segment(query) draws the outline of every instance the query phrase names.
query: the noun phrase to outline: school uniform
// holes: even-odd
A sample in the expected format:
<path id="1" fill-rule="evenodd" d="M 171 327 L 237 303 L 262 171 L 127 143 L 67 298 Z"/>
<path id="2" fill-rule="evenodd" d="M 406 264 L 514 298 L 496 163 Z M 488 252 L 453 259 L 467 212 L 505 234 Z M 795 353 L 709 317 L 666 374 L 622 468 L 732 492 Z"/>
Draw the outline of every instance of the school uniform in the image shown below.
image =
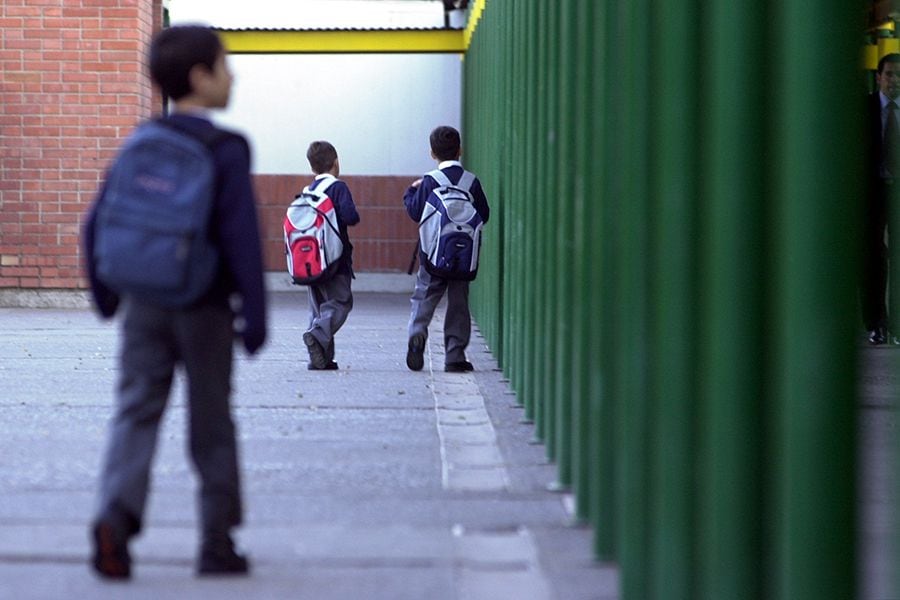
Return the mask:
<path id="1" fill-rule="evenodd" d="M 445 362 L 448 364 L 466 362 L 465 351 L 470 341 L 471 329 L 471 317 L 468 301 L 469 281 L 444 279 L 433 275 L 424 268 L 425 257 L 420 248 L 419 261 L 415 288 L 411 298 L 411 310 L 408 325 L 408 337 L 411 341 L 416 335 L 427 339 L 429 325 L 436 308 L 446 292 L 447 306 L 444 325 Z M 426 175 L 418 187 L 409 186 L 404 195 L 404 205 L 410 218 L 417 222 L 421 219 L 427 198 L 439 184 L 432 176 Z M 479 180 L 476 177 L 470 188 L 474 207 L 482 219 L 486 223 L 489 217 L 489 206 Z M 462 178 L 464 170 L 459 160 L 442 161 L 438 167 L 454 185 Z"/>
<path id="2" fill-rule="evenodd" d="M 310 316 L 307 332 L 313 336 L 324 351 L 326 363 L 332 363 L 334 358 L 334 336 L 344 323 L 353 307 L 353 300 L 351 288 L 352 273 L 352 245 L 349 238 L 348 227 L 358 224 L 360 219 L 349 188 L 344 181 L 333 179 L 329 174 L 322 174 L 317 176 L 309 186 L 311 190 L 318 190 L 322 185 L 326 186 L 321 191 L 326 192 L 334 204 L 340 236 L 344 246 L 341 262 L 333 277 L 322 283 L 308 285 L 308 293 Z"/>
<path id="3" fill-rule="evenodd" d="M 175 368 L 181 364 L 187 376 L 190 452 L 200 478 L 200 519 L 204 534 L 225 532 L 242 522 L 242 510 L 235 428 L 230 412 L 231 380 L 235 321 L 242 323 L 241 334 L 247 352 L 254 353 L 265 343 L 267 313 L 261 246 L 253 187 L 249 176 L 250 152 L 245 138 L 233 133 L 212 148 L 216 175 L 214 204 L 209 229 L 221 253 L 218 274 L 209 290 L 190 306 L 176 309 L 160 307 L 135 296 L 120 297 L 97 279 L 92 245 L 99 203 L 104 202 L 102 189 L 86 222 L 83 241 L 91 290 L 97 310 L 108 319 L 122 308 L 122 339 L 119 361 L 120 371 L 116 394 L 117 405 L 101 476 L 97 520 L 114 523 L 130 536 L 141 531 L 159 425 L 167 403 Z M 185 130 L 198 133 L 215 126 L 202 115 L 174 114 L 168 118 Z M 235 294 L 241 299 L 235 315 L 231 302 Z"/>

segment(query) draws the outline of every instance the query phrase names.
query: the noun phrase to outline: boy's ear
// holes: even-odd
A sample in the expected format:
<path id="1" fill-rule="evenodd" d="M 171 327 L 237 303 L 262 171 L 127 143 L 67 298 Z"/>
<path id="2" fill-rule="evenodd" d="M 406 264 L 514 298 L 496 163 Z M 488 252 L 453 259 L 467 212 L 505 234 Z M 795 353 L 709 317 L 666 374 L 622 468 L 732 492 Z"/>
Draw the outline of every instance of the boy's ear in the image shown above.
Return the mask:
<path id="1" fill-rule="evenodd" d="M 199 91 L 210 76 L 211 72 L 206 66 L 201 63 L 199 63 L 190 68 L 188 75 L 188 79 L 191 89 L 191 93 L 195 93 Z"/>
<path id="2" fill-rule="evenodd" d="M 190 85 L 190 93 L 192 94 L 196 92 L 201 82 L 202 72 L 201 74 L 200 70 L 203 66 L 196 64 L 189 70 L 188 75 L 188 81 Z"/>

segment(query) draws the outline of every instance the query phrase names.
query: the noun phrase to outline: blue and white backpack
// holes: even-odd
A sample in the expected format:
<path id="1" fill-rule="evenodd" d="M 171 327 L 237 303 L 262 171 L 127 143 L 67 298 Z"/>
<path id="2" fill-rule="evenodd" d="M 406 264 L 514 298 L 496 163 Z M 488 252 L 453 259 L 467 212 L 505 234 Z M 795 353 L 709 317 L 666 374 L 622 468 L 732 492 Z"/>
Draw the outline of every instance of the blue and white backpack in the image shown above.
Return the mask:
<path id="1" fill-rule="evenodd" d="M 475 209 L 470 189 L 475 180 L 475 175 L 465 170 L 458 183 L 453 184 L 441 170 L 435 170 L 428 173 L 439 185 L 427 197 L 419 225 L 419 237 L 420 247 L 425 259 L 423 265 L 430 274 L 447 279 L 472 281 L 477 273 L 483 219 Z"/>

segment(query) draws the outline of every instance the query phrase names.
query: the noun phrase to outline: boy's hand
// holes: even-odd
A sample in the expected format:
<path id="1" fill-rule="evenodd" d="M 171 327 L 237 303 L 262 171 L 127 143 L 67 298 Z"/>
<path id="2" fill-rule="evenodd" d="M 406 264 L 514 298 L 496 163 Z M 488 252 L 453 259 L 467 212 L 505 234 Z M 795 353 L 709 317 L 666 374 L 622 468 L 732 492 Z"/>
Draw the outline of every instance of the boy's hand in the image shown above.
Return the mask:
<path id="1" fill-rule="evenodd" d="M 265 343 L 267 336 L 266 326 L 262 324 L 259 326 L 248 326 L 242 333 L 242 337 L 245 349 L 249 355 L 255 355 Z"/>
<path id="2" fill-rule="evenodd" d="M 254 355 L 265 343 L 267 336 L 266 322 L 255 319 L 249 321 L 242 315 L 239 314 L 235 317 L 233 325 L 235 333 L 242 339 L 245 349 L 249 355 Z"/>
<path id="3" fill-rule="evenodd" d="M 417 188 L 421 185 L 422 181 L 422 179 L 421 178 L 416 180 L 411 183 L 411 187 L 416 188 Z"/>

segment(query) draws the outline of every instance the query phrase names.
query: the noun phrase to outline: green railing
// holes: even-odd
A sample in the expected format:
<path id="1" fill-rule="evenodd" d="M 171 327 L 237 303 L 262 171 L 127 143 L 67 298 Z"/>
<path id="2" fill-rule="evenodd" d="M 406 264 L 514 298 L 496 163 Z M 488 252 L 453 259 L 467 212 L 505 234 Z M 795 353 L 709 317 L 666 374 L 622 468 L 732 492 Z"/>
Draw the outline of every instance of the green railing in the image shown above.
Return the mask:
<path id="1" fill-rule="evenodd" d="M 620 564 L 623 599 L 845 599 L 855 597 L 855 360 L 858 209 L 862 206 L 861 180 L 862 82 L 858 61 L 859 6 L 846 2 L 714 0 L 489 0 L 465 58 L 464 161 L 481 177 L 494 211 L 484 241 L 482 270 L 471 294 L 478 323 L 557 468 L 557 486 L 574 492 L 578 520 L 594 527 L 596 558 Z"/>

